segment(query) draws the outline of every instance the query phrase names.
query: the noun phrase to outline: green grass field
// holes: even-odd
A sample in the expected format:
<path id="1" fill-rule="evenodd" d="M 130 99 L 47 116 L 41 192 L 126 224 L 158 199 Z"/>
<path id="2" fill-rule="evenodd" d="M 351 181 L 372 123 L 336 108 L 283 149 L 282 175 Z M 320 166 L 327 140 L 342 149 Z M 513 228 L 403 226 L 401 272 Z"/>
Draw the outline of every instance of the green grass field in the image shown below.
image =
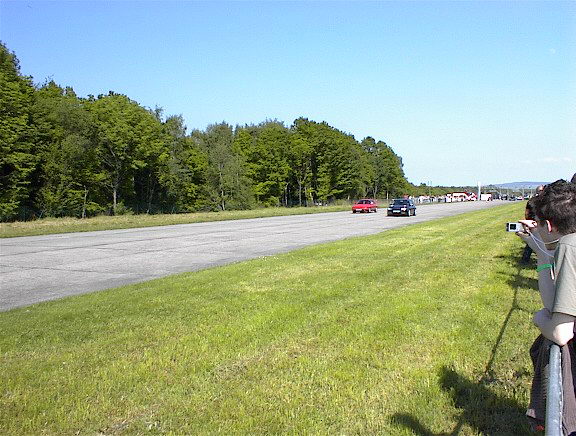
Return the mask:
<path id="1" fill-rule="evenodd" d="M 182 214 L 134 215 L 100 216 L 85 219 L 71 218 L 46 218 L 30 221 L 0 223 L 0 238 L 43 235 L 48 234 L 109 230 L 194 223 L 242 219 L 332 212 L 350 210 L 350 204 L 341 205 L 314 207 L 296 207 L 290 208 L 280 207 L 238 211 L 204 212 Z"/>
<path id="2" fill-rule="evenodd" d="M 312 247 L 290 253 L 65 299 L 0 313 L 0 434 L 35 434 L 183 434 L 446 435 L 522 435 L 528 431 L 524 416 L 532 374 L 527 350 L 538 333 L 531 323 L 531 313 L 540 307 L 534 268 L 520 268 L 517 262 L 523 246 L 516 237 L 503 231 L 503 224 L 522 215 L 524 205 L 514 204 L 410 226 L 376 235 Z"/>

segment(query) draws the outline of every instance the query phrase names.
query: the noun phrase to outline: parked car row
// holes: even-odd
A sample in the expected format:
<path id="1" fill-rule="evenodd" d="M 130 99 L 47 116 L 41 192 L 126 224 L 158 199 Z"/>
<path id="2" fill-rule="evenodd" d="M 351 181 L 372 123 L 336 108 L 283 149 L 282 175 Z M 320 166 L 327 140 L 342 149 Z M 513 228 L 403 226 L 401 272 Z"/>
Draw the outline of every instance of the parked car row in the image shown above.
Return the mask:
<path id="1" fill-rule="evenodd" d="M 387 216 L 399 216 L 403 215 L 408 216 L 416 216 L 416 205 L 412 199 L 394 199 L 387 209 Z M 378 207 L 377 202 L 373 199 L 360 199 L 352 205 L 352 213 L 364 213 L 377 212 Z"/>

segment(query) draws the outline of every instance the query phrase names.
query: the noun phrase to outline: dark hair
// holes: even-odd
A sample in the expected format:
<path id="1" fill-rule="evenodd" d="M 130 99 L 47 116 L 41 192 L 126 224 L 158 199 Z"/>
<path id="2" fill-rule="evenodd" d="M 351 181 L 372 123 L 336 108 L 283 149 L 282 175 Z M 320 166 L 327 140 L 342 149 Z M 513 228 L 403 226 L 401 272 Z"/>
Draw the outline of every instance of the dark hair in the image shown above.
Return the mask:
<path id="1" fill-rule="evenodd" d="M 533 202 L 534 202 L 534 197 L 527 201 L 525 212 L 525 219 L 528 220 L 534 220 L 535 218 Z"/>
<path id="2" fill-rule="evenodd" d="M 535 215 L 541 220 L 549 220 L 557 229 L 562 234 L 576 233 L 576 184 L 571 183 L 564 180 L 559 180 L 551 184 L 547 185 L 543 191 L 538 196 L 533 198 L 533 204 Z"/>

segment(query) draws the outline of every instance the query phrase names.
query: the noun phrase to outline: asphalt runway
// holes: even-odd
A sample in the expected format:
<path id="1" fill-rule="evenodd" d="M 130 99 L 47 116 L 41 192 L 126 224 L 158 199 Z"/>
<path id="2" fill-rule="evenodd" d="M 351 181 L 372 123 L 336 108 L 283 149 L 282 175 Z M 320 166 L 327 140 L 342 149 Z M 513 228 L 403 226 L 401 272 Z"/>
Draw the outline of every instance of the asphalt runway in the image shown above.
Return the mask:
<path id="1" fill-rule="evenodd" d="M 158 227 L 0 239 L 0 312 L 66 296 L 92 292 L 189 271 L 195 271 L 207 268 L 290 251 L 310 245 L 377 233 L 390 229 L 504 204 L 499 201 L 438 204 L 419 206 L 415 217 L 387 217 L 385 211 L 368 214 L 356 214 L 341 212 L 177 225 Z"/>

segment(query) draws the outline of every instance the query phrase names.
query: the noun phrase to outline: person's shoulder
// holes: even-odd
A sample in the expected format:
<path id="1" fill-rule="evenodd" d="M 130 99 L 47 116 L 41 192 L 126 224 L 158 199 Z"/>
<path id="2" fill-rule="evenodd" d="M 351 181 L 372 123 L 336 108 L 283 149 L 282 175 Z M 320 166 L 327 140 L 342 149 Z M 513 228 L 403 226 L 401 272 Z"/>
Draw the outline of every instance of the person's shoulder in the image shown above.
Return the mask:
<path id="1" fill-rule="evenodd" d="M 565 245 L 576 248 L 576 233 L 572 233 L 563 236 L 560 238 L 559 243 L 561 245 Z"/>

